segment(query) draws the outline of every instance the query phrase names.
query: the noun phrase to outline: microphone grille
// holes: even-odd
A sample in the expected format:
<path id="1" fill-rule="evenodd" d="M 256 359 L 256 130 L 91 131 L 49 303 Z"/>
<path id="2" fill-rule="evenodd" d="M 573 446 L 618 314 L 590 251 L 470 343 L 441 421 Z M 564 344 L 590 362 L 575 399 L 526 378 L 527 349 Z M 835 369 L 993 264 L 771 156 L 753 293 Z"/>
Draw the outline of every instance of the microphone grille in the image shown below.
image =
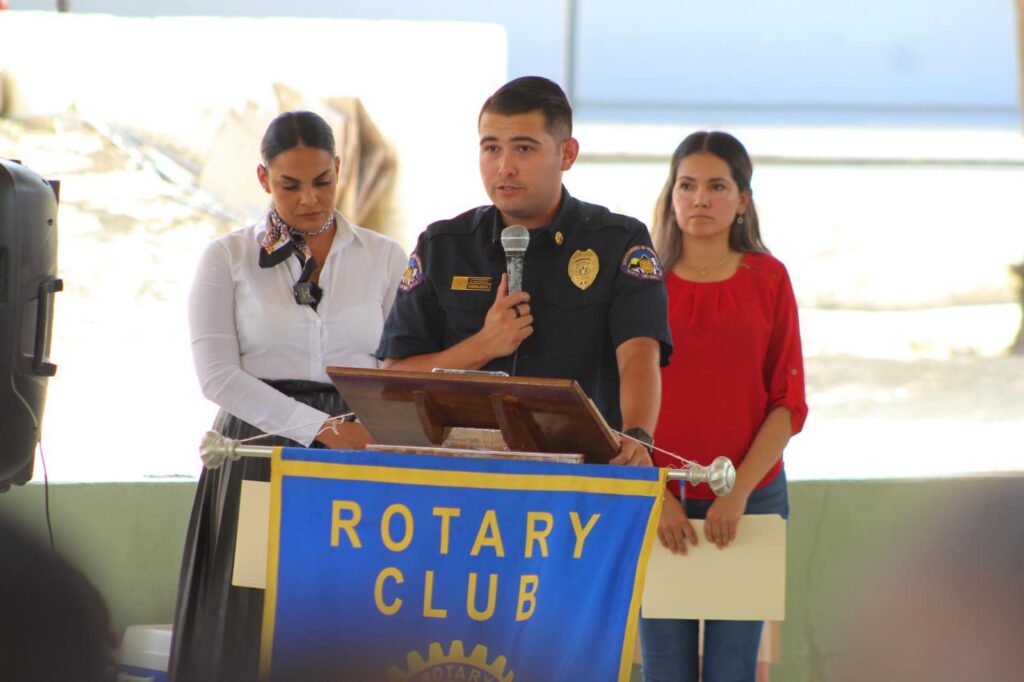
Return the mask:
<path id="1" fill-rule="evenodd" d="M 502 246 L 506 254 L 511 253 L 525 253 L 529 244 L 530 239 L 528 229 L 521 225 L 513 225 L 504 228 L 501 233 L 500 238 Z"/>

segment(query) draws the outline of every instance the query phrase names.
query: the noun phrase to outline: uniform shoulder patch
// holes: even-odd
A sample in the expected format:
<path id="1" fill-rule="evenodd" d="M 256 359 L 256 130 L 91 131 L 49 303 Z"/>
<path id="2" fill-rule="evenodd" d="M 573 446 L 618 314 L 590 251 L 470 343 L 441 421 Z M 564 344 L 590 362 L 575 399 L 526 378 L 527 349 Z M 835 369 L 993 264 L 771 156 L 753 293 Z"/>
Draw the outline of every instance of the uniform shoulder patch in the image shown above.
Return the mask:
<path id="1" fill-rule="evenodd" d="M 399 290 L 403 292 L 408 292 L 416 288 L 423 282 L 424 278 L 421 259 L 418 254 L 414 252 L 409 258 L 406 269 L 399 284 Z"/>
<path id="2" fill-rule="evenodd" d="M 662 267 L 652 247 L 644 245 L 635 245 L 627 251 L 622 261 L 620 268 L 621 272 L 635 279 L 653 281 L 661 281 L 663 277 Z"/>

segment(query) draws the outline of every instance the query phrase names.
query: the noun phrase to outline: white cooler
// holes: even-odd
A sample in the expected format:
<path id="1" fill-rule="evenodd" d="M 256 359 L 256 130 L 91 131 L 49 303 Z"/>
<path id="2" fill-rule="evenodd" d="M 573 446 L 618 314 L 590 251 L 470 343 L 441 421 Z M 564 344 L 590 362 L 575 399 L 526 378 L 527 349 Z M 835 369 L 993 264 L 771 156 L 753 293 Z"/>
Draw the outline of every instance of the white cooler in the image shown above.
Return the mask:
<path id="1" fill-rule="evenodd" d="M 122 643 L 118 671 L 117 682 L 169 682 L 168 665 L 170 652 L 172 625 L 137 625 L 127 627 Z"/>

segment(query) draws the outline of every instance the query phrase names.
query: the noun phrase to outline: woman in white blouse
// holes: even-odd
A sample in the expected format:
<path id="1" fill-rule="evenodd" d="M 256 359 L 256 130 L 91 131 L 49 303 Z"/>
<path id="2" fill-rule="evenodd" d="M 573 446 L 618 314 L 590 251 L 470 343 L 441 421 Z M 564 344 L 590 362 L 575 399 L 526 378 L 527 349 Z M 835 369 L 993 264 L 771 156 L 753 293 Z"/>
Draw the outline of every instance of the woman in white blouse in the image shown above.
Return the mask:
<path id="1" fill-rule="evenodd" d="M 407 260 L 398 242 L 350 223 L 334 209 L 340 163 L 330 125 L 314 113 L 301 111 L 282 113 L 270 125 L 262 141 L 258 180 L 273 201 L 268 213 L 256 223 L 211 242 L 201 258 L 190 293 L 189 322 L 194 361 L 203 394 L 221 407 L 214 429 L 237 440 L 267 434 L 259 443 L 352 449 L 364 447 L 370 437 L 359 423 L 326 424 L 329 417 L 348 411 L 325 373 L 325 366 L 376 367 L 375 349 Z M 230 586 L 241 480 L 269 480 L 269 461 L 262 458 L 245 458 L 202 472 L 189 525 L 179 587 L 170 675 L 175 681 L 256 679 L 263 592 Z"/>

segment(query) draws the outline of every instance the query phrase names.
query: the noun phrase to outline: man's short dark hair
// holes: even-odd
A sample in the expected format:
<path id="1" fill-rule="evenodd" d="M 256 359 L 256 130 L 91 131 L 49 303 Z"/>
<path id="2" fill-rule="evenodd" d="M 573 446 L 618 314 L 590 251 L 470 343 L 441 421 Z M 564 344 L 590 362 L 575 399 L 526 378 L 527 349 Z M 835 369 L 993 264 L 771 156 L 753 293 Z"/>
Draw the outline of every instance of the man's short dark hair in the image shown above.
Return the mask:
<path id="1" fill-rule="evenodd" d="M 535 111 L 541 111 L 545 118 L 547 131 L 555 138 L 572 137 L 572 109 L 564 92 L 560 86 L 549 79 L 537 76 L 524 76 L 508 82 L 491 95 L 484 103 L 480 113 L 480 118 L 485 113 L 491 113 L 503 116 L 510 116 L 529 113 Z"/>

